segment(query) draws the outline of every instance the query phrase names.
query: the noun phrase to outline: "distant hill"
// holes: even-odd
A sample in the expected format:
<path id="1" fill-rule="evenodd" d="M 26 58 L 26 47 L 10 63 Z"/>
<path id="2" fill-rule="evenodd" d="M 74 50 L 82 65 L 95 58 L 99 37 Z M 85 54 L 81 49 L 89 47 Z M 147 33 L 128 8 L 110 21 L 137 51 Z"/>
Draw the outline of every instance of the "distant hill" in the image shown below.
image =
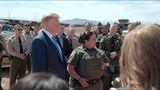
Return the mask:
<path id="1" fill-rule="evenodd" d="M 94 25 L 97 25 L 99 23 L 96 21 L 90 20 L 77 18 L 73 18 L 75 19 L 72 19 L 61 21 L 61 23 L 72 24 L 82 25 L 86 22 L 90 22 Z"/>

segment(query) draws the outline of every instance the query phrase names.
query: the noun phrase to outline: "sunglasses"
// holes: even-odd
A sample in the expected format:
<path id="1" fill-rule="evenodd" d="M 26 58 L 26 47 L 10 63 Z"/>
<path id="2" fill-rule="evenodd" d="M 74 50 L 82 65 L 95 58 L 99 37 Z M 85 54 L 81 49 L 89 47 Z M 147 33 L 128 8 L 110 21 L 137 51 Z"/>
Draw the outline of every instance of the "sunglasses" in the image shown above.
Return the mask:
<path id="1" fill-rule="evenodd" d="M 22 31 L 22 29 L 17 29 L 18 31 Z"/>

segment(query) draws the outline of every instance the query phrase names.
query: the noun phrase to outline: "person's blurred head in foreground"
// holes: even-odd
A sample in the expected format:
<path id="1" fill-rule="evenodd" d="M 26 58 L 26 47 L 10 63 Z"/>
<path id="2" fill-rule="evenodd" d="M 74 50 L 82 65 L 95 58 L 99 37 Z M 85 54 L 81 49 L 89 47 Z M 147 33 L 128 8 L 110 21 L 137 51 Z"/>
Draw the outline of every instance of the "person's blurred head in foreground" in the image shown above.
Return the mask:
<path id="1" fill-rule="evenodd" d="M 11 89 L 12 90 L 69 90 L 69 89 L 66 82 L 63 80 L 57 77 L 52 74 L 46 73 L 34 73 L 36 74 L 31 74 L 20 80 L 14 85 L 13 86 Z"/>
<path id="2" fill-rule="evenodd" d="M 121 81 L 122 87 L 130 87 L 131 89 L 132 90 L 159 90 L 160 88 L 160 27 L 159 27 L 155 25 L 141 25 L 137 27 L 132 31 L 125 36 L 123 44 L 121 48 L 120 65 L 121 70 L 120 71 Z"/>

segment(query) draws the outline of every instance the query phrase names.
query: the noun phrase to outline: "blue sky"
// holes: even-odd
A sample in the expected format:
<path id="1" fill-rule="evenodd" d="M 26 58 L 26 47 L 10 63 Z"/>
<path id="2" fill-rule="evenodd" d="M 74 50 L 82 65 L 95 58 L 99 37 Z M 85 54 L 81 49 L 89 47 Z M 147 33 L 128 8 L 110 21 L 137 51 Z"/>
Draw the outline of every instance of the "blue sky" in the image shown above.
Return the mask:
<path id="1" fill-rule="evenodd" d="M 12 18 L 30 20 L 37 20 L 39 21 L 41 19 L 42 15 L 48 12 L 55 12 L 59 14 L 61 18 L 61 20 L 63 20 L 75 18 L 80 18 L 92 20 L 101 21 L 116 21 L 123 18 L 125 19 L 129 19 L 131 22 L 140 21 L 144 22 L 145 23 L 160 23 L 160 1 L 132 1 L 128 0 L 122 1 L 100 1 L 96 0 L 90 1 L 68 1 L 62 0 L 64 1 L 0 1 L 0 9 L 1 15 L 0 13 L 0 18 Z"/>

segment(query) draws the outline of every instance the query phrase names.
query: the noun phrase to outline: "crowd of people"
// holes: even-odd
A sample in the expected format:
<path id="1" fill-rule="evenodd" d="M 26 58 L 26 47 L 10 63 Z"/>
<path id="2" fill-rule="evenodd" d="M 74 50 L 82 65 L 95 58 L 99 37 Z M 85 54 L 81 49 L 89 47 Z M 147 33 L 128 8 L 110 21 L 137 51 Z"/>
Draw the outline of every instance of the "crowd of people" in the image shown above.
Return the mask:
<path id="1" fill-rule="evenodd" d="M 59 24 L 59 15 L 55 13 L 47 13 L 42 17 L 41 22 L 41 27 L 35 31 L 30 30 L 30 24 L 25 22 L 22 26 L 18 24 L 14 26 L 13 30 L 15 34 L 8 39 L 5 47 L 3 42 L 0 43 L 0 54 L 1 60 L 6 51 L 11 61 L 10 70 L 10 90 L 19 90 L 17 89 L 25 90 L 75 90 L 127 90 L 160 90 L 160 79 L 159 75 L 160 71 L 160 57 L 159 59 L 160 51 L 160 39 L 159 41 L 160 33 L 160 27 L 157 25 L 137 25 L 133 23 L 128 25 L 128 33 L 123 37 L 118 31 L 118 24 L 106 25 L 99 26 L 97 31 L 92 31 L 92 24 L 89 22 L 85 22 L 84 27 L 85 31 L 80 34 L 80 36 L 75 36 L 76 29 L 74 25 L 70 25 L 68 29 L 67 33 L 64 33 L 64 26 Z M 117 82 L 114 81 L 116 78 Z"/>

